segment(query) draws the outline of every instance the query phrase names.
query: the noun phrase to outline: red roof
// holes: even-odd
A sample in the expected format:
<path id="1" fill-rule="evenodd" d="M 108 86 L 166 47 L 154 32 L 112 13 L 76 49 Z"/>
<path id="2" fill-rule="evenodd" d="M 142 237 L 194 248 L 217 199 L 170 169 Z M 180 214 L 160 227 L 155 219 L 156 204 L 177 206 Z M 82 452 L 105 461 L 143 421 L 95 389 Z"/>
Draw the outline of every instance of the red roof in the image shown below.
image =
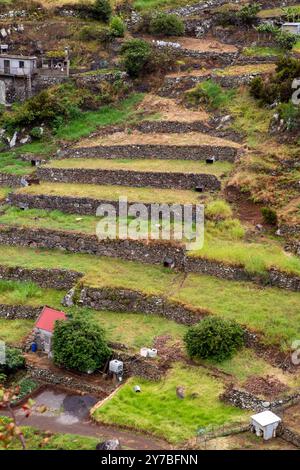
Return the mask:
<path id="1" fill-rule="evenodd" d="M 58 311 L 48 307 L 44 307 L 41 313 L 36 322 L 35 327 L 41 329 L 45 330 L 49 332 L 53 332 L 56 319 L 57 320 L 67 320 L 66 314 L 62 311 Z"/>

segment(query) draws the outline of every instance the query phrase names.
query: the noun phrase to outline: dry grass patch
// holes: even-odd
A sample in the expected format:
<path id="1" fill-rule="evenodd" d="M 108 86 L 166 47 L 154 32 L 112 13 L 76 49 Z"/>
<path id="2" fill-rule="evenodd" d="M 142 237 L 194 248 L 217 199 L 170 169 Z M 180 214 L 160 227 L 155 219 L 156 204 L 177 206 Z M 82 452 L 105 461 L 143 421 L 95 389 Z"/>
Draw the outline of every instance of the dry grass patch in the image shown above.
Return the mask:
<path id="1" fill-rule="evenodd" d="M 49 168 L 72 169 L 110 170 L 137 171 L 143 172 L 172 173 L 180 173 L 213 174 L 217 176 L 230 172 L 233 166 L 230 162 L 222 162 L 218 161 L 212 165 L 208 165 L 204 162 L 200 161 L 200 162 L 188 160 L 158 160 L 150 159 L 137 160 L 115 159 L 111 160 L 99 159 L 77 159 L 55 160 L 44 166 Z"/>
<path id="2" fill-rule="evenodd" d="M 196 192 L 185 190 L 176 190 L 145 188 L 139 188 L 120 186 L 103 186 L 83 184 L 46 183 L 43 184 L 31 186 L 17 190 L 17 194 L 39 195 L 43 195 L 78 198 L 89 198 L 99 200 L 109 200 L 114 201 L 122 197 L 126 196 L 128 200 L 133 202 L 154 203 L 174 203 L 183 204 L 200 202 Z"/>
<path id="3" fill-rule="evenodd" d="M 173 121 L 191 123 L 197 121 L 206 121 L 209 119 L 209 115 L 204 111 L 194 111 L 183 107 L 177 104 L 175 100 L 169 98 L 165 98 L 155 95 L 150 94 L 146 94 L 143 100 L 137 109 L 139 111 L 150 115 L 154 113 L 156 114 L 156 120 L 165 121 Z"/>
<path id="4" fill-rule="evenodd" d="M 237 143 L 205 134 L 194 132 L 180 134 L 172 133 L 150 134 L 146 134 L 136 131 L 130 132 L 119 132 L 111 134 L 108 136 L 102 136 L 81 140 L 76 146 L 75 148 L 101 146 L 112 146 L 135 145 L 156 145 L 160 146 L 164 145 L 179 146 L 203 146 L 214 146 L 238 148 L 241 146 Z"/>
<path id="5" fill-rule="evenodd" d="M 259 64 L 240 65 L 234 66 L 230 66 L 223 69 L 218 69 L 213 71 L 214 74 L 218 76 L 241 76 L 250 74 L 254 74 L 261 73 L 261 74 L 274 72 L 276 68 L 276 64 L 269 64 L 257 63 Z"/>

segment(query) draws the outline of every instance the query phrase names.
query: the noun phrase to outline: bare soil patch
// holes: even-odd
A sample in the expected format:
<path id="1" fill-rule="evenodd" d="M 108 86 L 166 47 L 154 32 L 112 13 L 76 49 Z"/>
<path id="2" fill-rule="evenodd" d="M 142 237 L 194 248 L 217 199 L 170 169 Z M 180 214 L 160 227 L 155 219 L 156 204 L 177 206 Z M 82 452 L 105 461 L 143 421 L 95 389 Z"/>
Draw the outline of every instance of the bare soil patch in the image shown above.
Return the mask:
<path id="1" fill-rule="evenodd" d="M 231 53 L 235 53 L 239 50 L 233 45 L 221 43 L 221 42 L 213 38 L 209 39 L 200 39 L 184 36 L 186 37 L 169 37 L 165 38 L 164 36 L 161 40 L 167 42 L 171 42 L 180 44 L 182 48 L 187 49 L 192 51 L 203 52 Z M 144 36 L 144 39 L 151 41 L 156 41 L 159 39 L 156 37 L 148 36 Z"/>
<path id="2" fill-rule="evenodd" d="M 283 393 L 288 392 L 289 388 L 277 378 L 268 374 L 266 377 L 259 377 L 255 376 L 249 377 L 243 385 L 243 388 L 249 392 L 255 395 L 262 396 L 265 398 L 274 398 L 278 396 Z"/>
<path id="3" fill-rule="evenodd" d="M 209 115 L 204 111 L 192 111 L 185 108 L 177 104 L 175 100 L 169 98 L 165 98 L 155 95 L 151 94 L 147 94 L 143 100 L 140 104 L 137 109 L 142 112 L 149 114 L 158 113 L 160 121 L 169 121 L 186 122 L 205 121 L 209 119 Z"/>
<path id="4" fill-rule="evenodd" d="M 250 198 L 250 194 L 243 193 L 237 188 L 233 186 L 228 186 L 225 190 L 225 198 L 229 203 L 233 205 L 233 209 L 236 217 L 240 219 L 241 222 L 250 224 L 254 226 L 258 224 L 264 224 L 263 218 L 261 212 L 262 205 L 254 203 Z"/>

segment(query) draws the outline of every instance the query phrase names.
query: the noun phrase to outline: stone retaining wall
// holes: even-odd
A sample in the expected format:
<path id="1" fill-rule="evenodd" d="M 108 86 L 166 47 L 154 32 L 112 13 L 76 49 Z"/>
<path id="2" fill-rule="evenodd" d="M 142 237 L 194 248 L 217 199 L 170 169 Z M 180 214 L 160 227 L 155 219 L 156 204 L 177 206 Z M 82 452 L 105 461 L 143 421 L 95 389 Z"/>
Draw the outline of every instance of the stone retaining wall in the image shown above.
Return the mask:
<path id="1" fill-rule="evenodd" d="M 24 319 L 36 319 L 41 312 L 43 307 L 32 307 L 24 305 L 14 305 L 0 304 L 0 318 L 3 318 L 7 320 Z"/>
<path id="2" fill-rule="evenodd" d="M 232 405 L 242 409 L 251 410 L 259 412 L 264 411 L 267 409 L 271 410 L 276 411 L 292 405 L 300 401 L 300 393 L 296 393 L 270 402 L 259 398 L 248 392 L 243 391 L 232 388 L 228 388 L 220 397 L 220 399 Z"/>
<path id="3" fill-rule="evenodd" d="M 18 227 L 0 226 L 0 243 L 13 246 L 20 246 L 51 249 L 62 249 L 70 252 L 92 254 L 99 256 L 106 256 L 128 260 L 140 261 L 146 263 L 162 265 L 165 257 L 171 258 L 175 264 L 177 269 L 183 269 L 185 253 L 184 248 L 178 245 L 162 241 L 156 241 L 145 243 L 143 241 L 131 240 L 107 240 L 99 241 L 96 236 L 79 233 L 71 232 L 54 231 L 45 229 L 34 229 L 22 227 Z M 73 284 L 78 280 L 78 274 L 74 275 L 70 278 L 75 278 Z M 68 279 L 67 283 L 69 288 L 69 281 Z"/>
<path id="4" fill-rule="evenodd" d="M 22 177 L 20 176 L 4 173 L 0 173 L 0 186 L 16 187 L 20 187 L 22 185 L 21 183 Z"/>
<path id="5" fill-rule="evenodd" d="M 292 444 L 298 448 L 300 448 L 300 434 L 294 431 L 289 428 L 284 424 L 281 424 L 278 430 L 277 435 L 282 439 L 287 442 Z"/>
<path id="6" fill-rule="evenodd" d="M 217 177 L 213 175 L 207 174 L 159 172 L 150 172 L 118 170 L 114 171 L 113 170 L 73 169 L 65 169 L 40 167 L 37 171 L 37 177 L 42 181 L 47 181 L 67 183 L 75 183 L 107 185 L 117 185 L 141 187 L 147 187 L 173 189 L 194 189 L 199 186 L 206 190 L 220 190 L 221 184 Z"/>
<path id="7" fill-rule="evenodd" d="M 117 159 L 121 158 L 136 159 L 158 159 L 167 159 L 202 160 L 214 156 L 217 160 L 234 161 L 237 154 L 237 148 L 227 146 L 207 145 L 155 145 L 147 144 L 145 145 L 136 145 L 102 146 L 74 148 L 58 154 L 58 158 L 76 158 Z"/>
<path id="8" fill-rule="evenodd" d="M 102 204 L 110 204 L 115 208 L 117 217 L 119 214 L 119 201 L 100 200 L 89 198 L 82 198 L 63 196 L 55 196 L 43 194 L 39 195 L 34 195 L 19 193 L 11 193 L 8 197 L 9 203 L 17 207 L 20 207 L 24 209 L 31 208 L 47 210 L 57 210 L 66 213 L 85 215 L 96 215 L 97 208 Z M 150 203 L 144 203 L 141 201 L 129 201 L 130 204 L 138 204 L 143 203 L 149 212 L 152 204 Z M 193 206 L 193 217 L 195 216 L 196 210 L 196 206 Z M 181 207 L 183 215 L 183 205 L 179 205 Z M 153 200 L 153 204 L 157 204 L 154 200 Z M 144 217 L 142 213 L 140 217 Z M 155 199 L 154 195 L 152 199 Z M 172 204 L 171 200 L 169 204 Z"/>
<path id="9" fill-rule="evenodd" d="M 52 269 L 33 269 L 11 266 L 0 265 L 0 279 L 3 279 L 17 281 L 31 281 L 43 288 L 51 288 L 61 290 L 65 290 L 70 289 L 81 279 L 83 275 L 82 273 L 68 270 Z"/>
<path id="10" fill-rule="evenodd" d="M 190 325 L 194 324 L 200 321 L 209 312 L 199 309 L 190 309 L 176 302 L 169 301 L 162 296 L 147 295 L 141 292 L 127 289 L 115 288 L 98 288 L 84 287 L 81 292 L 79 302 L 82 305 L 98 310 L 108 310 L 121 312 L 138 313 L 143 313 L 149 315 L 159 315 L 181 324 Z"/>
<path id="11" fill-rule="evenodd" d="M 93 385 L 86 382 L 84 382 L 82 378 L 76 378 L 63 373 L 59 373 L 48 369 L 44 369 L 27 363 L 26 367 L 28 371 L 32 378 L 49 384 L 64 387 L 68 389 L 79 391 L 87 393 L 95 394 L 101 398 L 105 398 L 107 395 L 107 391 L 102 388 L 103 387 Z"/>

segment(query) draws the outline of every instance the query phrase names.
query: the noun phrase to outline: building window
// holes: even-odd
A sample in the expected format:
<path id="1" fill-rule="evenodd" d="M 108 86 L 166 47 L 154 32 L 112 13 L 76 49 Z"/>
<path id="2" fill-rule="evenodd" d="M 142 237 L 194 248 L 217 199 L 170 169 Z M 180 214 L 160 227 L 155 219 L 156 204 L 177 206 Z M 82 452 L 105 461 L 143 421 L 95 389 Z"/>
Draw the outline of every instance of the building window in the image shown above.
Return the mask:
<path id="1" fill-rule="evenodd" d="M 24 61 L 19 61 L 19 68 L 23 69 L 25 66 L 25 65 Z"/>

